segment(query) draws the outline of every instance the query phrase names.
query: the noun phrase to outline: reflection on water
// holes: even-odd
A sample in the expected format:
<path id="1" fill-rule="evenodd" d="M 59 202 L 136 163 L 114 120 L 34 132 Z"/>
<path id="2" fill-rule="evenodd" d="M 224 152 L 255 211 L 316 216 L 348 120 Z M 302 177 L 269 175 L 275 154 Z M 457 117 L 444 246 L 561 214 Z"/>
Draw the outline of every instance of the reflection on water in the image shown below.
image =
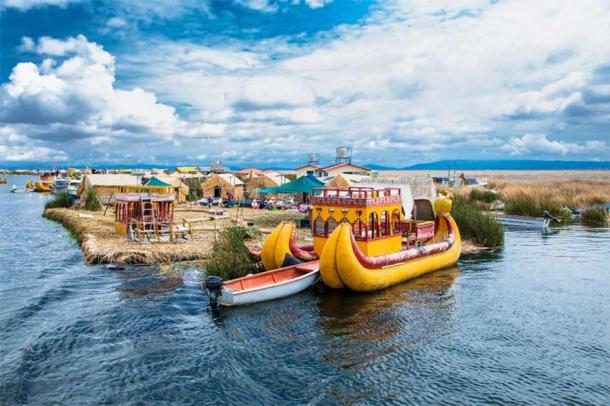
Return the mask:
<path id="1" fill-rule="evenodd" d="M 161 273 L 157 267 L 151 266 L 140 266 L 126 265 L 120 267 L 115 271 L 121 282 L 121 285 L 118 289 L 122 298 L 126 298 L 138 296 L 148 296 L 155 295 L 160 298 L 171 298 L 176 289 L 181 286 L 183 281 L 182 274 L 176 273 Z"/>
<path id="2" fill-rule="evenodd" d="M 397 334 L 406 332 L 410 335 L 414 332 L 424 333 L 424 337 L 429 334 L 435 334 L 433 326 L 420 327 L 430 321 L 429 312 L 438 312 L 450 318 L 454 300 L 451 288 L 454 279 L 459 275 L 458 267 L 452 267 L 378 292 L 366 293 L 360 293 L 341 290 L 323 289 L 320 295 L 319 302 L 320 326 L 329 334 L 340 336 L 346 336 L 352 339 L 375 340 L 387 340 Z M 438 318 L 433 321 L 438 322 Z"/>
<path id="3" fill-rule="evenodd" d="M 130 266 L 119 269 L 84 265 L 78 247 L 60 226 L 39 217 L 46 197 L 34 194 L 10 194 L 0 187 L 0 278 L 0 404 L 205 403 L 339 403 L 573 403 L 608 404 L 610 368 L 610 278 L 607 262 L 610 240 L 609 229 L 563 228 L 556 234 L 542 235 L 539 230 L 507 230 L 504 250 L 460 261 L 459 267 L 443 270 L 380 292 L 361 294 L 317 287 L 283 300 L 213 313 L 200 287 L 200 274 L 194 269 L 170 273 L 155 268 Z M 8 183 L 23 186 L 27 179 L 12 178 Z"/>

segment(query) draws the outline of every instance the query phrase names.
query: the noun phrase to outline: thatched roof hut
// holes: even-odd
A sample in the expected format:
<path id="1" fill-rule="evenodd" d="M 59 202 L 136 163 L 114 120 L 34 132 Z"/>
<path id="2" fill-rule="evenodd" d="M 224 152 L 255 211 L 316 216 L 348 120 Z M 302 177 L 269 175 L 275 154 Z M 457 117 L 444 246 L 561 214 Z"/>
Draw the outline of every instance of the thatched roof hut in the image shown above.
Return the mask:
<path id="1" fill-rule="evenodd" d="M 357 184 L 371 179 L 367 176 L 346 174 L 340 174 L 331 178 L 327 183 L 327 187 L 346 187 L 357 186 Z"/>
<path id="2" fill-rule="evenodd" d="M 281 175 L 279 176 L 261 175 L 250 179 L 246 184 L 246 191 L 250 198 L 259 198 L 261 197 L 257 190 L 257 189 L 262 188 L 268 188 L 278 186 L 283 184 L 287 182 L 287 179 Z"/>
<path id="3" fill-rule="evenodd" d="M 99 199 L 102 203 L 109 203 L 114 193 L 128 193 L 133 191 L 131 190 L 124 189 L 126 188 L 141 186 L 140 179 L 136 176 L 125 174 L 87 174 L 84 177 L 78 187 L 77 192 L 82 202 L 85 193 L 90 189 L 95 189 Z"/>
<path id="4" fill-rule="evenodd" d="M 216 198 L 217 197 L 227 198 L 227 194 L 231 193 L 235 199 L 242 199 L 244 195 L 244 183 L 237 177 L 231 174 L 217 174 L 212 176 L 202 183 L 201 186 L 204 198 L 211 196 Z"/>

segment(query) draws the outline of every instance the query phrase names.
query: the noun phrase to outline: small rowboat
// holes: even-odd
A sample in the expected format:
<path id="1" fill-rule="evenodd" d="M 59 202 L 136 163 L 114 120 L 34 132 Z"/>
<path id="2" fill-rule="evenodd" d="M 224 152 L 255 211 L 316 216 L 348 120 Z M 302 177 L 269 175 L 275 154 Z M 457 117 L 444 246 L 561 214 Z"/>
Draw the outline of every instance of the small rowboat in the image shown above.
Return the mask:
<path id="1" fill-rule="evenodd" d="M 545 210 L 542 217 L 537 217 L 523 216 L 500 214 L 496 214 L 496 219 L 503 225 L 508 227 L 523 228 L 534 228 L 538 229 L 547 230 L 550 224 L 551 220 L 557 223 L 561 223 L 562 219 L 556 218 L 546 211 Z"/>
<path id="2" fill-rule="evenodd" d="M 210 297 L 210 303 L 214 307 L 218 304 L 225 306 L 234 306 L 250 304 L 282 298 L 298 293 L 314 285 L 319 278 L 319 261 L 313 261 L 299 264 L 251 275 L 223 282 L 221 278 L 213 276 L 206 278 L 204 286 Z"/>

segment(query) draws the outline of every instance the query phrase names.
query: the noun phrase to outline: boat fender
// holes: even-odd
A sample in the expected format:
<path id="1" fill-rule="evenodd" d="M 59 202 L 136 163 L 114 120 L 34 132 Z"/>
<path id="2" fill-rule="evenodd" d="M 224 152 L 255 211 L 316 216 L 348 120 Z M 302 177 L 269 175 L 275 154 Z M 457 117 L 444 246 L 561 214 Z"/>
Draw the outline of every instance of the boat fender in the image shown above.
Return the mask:
<path id="1" fill-rule="evenodd" d="M 282 264 L 282 267 L 284 267 L 296 265 L 306 262 L 299 259 L 292 255 L 288 254 L 286 254 L 284 260 Z"/>
<path id="2" fill-rule="evenodd" d="M 216 276 L 207 276 L 204 282 L 204 285 L 207 291 L 210 298 L 210 304 L 212 308 L 217 308 L 217 298 L 222 295 L 222 290 L 223 278 Z"/>

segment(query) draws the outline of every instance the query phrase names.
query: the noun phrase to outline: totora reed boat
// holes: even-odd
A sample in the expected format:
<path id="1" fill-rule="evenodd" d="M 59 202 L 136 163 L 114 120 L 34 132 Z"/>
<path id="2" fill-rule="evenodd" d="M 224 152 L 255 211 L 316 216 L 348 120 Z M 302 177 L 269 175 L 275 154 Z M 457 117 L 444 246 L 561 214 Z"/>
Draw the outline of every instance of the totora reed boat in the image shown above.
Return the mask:
<path id="1" fill-rule="evenodd" d="M 369 188 L 351 188 L 346 190 L 325 189 L 313 199 L 314 208 L 319 213 L 313 225 L 314 245 L 323 246 L 320 258 L 320 271 L 322 281 L 331 288 L 348 288 L 355 291 L 372 291 L 385 288 L 433 271 L 456 264 L 461 254 L 461 241 L 458 227 L 450 214 L 452 201 L 445 199 L 436 199 L 434 206 L 436 215 L 433 220 L 406 220 L 402 212 L 400 190 L 396 188 L 375 189 Z M 342 218 L 335 218 L 338 213 Z"/>

